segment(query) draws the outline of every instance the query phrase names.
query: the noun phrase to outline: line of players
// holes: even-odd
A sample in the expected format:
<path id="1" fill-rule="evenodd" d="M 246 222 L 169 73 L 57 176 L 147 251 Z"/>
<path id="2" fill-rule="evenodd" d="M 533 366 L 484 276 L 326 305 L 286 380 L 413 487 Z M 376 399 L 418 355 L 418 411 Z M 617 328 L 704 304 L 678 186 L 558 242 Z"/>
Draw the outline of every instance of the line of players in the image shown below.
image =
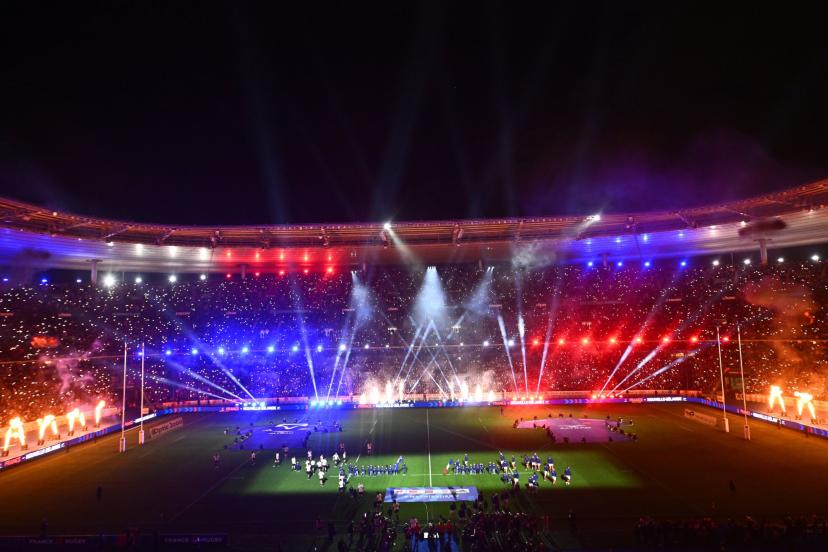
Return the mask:
<path id="1" fill-rule="evenodd" d="M 333 464 L 339 469 L 338 484 L 340 492 L 344 492 L 345 486 L 351 476 L 379 476 L 407 474 L 408 468 L 402 455 L 393 464 L 385 465 L 358 465 L 347 462 L 347 452 L 343 450 L 342 456 L 335 452 L 332 457 Z M 327 480 L 327 472 L 329 468 L 329 464 L 323 453 L 319 455 L 319 459 L 315 461 L 312 450 L 308 450 L 304 470 L 309 481 L 316 472 L 321 486 L 323 486 Z M 294 455 L 291 459 L 291 469 L 298 472 L 302 468 Z M 281 455 L 277 450 L 274 460 L 274 467 L 278 467 L 281 463 Z"/>
<path id="2" fill-rule="evenodd" d="M 452 473 L 456 475 L 467 474 L 475 475 L 480 474 L 500 474 L 503 482 L 516 488 L 520 487 L 520 474 L 515 456 L 511 457 L 510 461 L 506 460 L 505 456 L 501 451 L 498 462 L 491 461 L 486 464 L 480 463 L 470 463 L 468 454 L 466 453 L 462 462 L 458 459 L 450 459 L 443 473 L 447 474 Z M 546 462 L 542 463 L 538 453 L 532 455 L 524 455 L 522 464 L 525 469 L 533 470 L 527 481 L 527 487 L 531 490 L 536 490 L 539 486 L 539 478 L 550 481 L 552 485 L 556 484 L 558 476 L 553 458 L 549 455 Z M 562 479 L 566 485 L 570 485 L 572 481 L 572 470 L 568 465 L 564 471 Z"/>

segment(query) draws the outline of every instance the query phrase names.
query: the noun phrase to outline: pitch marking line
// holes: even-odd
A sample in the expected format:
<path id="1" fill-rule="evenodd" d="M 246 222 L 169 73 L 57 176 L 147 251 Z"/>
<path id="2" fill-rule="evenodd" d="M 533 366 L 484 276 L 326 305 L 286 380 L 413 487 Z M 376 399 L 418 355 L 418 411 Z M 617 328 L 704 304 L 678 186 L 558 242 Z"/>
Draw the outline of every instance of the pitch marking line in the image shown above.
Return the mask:
<path id="1" fill-rule="evenodd" d="M 433 487 L 432 476 L 432 461 L 430 447 L 430 431 L 429 414 L 429 410 L 427 407 L 426 411 L 427 431 L 428 462 L 429 468 L 429 487 Z"/>

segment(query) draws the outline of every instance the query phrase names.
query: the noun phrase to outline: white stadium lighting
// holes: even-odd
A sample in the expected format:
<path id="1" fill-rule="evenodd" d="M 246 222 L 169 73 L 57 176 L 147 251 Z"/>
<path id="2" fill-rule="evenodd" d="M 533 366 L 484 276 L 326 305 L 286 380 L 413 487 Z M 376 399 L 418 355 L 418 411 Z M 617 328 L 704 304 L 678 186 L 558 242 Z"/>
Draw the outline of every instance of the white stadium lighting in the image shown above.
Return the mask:
<path id="1" fill-rule="evenodd" d="M 299 348 L 298 345 L 294 345 L 292 348 L 293 353 L 294 352 L 298 352 Z"/>
<path id="2" fill-rule="evenodd" d="M 138 276 L 136 276 L 134 281 L 135 281 L 136 284 L 141 284 L 143 280 L 142 281 L 142 277 Z"/>
<path id="3" fill-rule="evenodd" d="M 206 274 L 201 274 L 200 277 L 199 277 L 201 281 L 205 281 L 207 278 Z"/>
<path id="4" fill-rule="evenodd" d="M 513 347 L 515 343 L 513 339 L 509 339 L 507 343 L 509 347 Z"/>
<path id="5" fill-rule="evenodd" d="M 783 263 L 784 261 L 784 257 L 778 257 L 777 260 L 778 263 Z"/>
<path id="6" fill-rule="evenodd" d="M 370 347 L 371 346 L 367 343 L 364 345 L 364 349 L 369 349 Z"/>
<path id="7" fill-rule="evenodd" d="M 115 285 L 116 281 L 114 275 L 110 274 L 106 274 L 103 279 L 103 283 L 105 287 L 112 287 Z"/>
<path id="8" fill-rule="evenodd" d="M 389 221 L 387 222 L 385 222 L 383 226 L 384 230 L 390 230 L 391 228 L 391 222 Z"/>
<path id="9" fill-rule="evenodd" d="M 323 349 L 322 345 L 318 345 L 316 348 L 316 350 L 319 354 L 320 351 L 321 353 Z"/>
<path id="10" fill-rule="evenodd" d="M 815 254 L 811 256 L 811 260 L 815 262 L 817 262 L 820 260 L 820 256 L 817 254 Z"/>
<path id="11" fill-rule="evenodd" d="M 177 279 L 176 275 L 173 274 L 168 277 L 168 281 L 171 283 L 176 283 Z"/>
<path id="12" fill-rule="evenodd" d="M 347 347 L 345 344 L 340 344 L 339 347 L 339 351 L 342 352 L 346 351 Z"/>
<path id="13" fill-rule="evenodd" d="M 720 262 L 718 259 L 712 262 L 713 266 L 719 266 Z"/>
<path id="14" fill-rule="evenodd" d="M 744 264 L 746 265 L 750 265 L 751 263 L 751 259 L 749 258 L 745 258 L 743 261 Z"/>
<path id="15" fill-rule="evenodd" d="M 271 345 L 267 347 L 267 352 L 269 353 L 273 353 L 275 351 L 275 347 L 272 345 Z"/>
<path id="16" fill-rule="evenodd" d="M 490 345 L 490 341 L 488 340 L 484 340 L 483 345 L 484 347 L 488 347 Z"/>

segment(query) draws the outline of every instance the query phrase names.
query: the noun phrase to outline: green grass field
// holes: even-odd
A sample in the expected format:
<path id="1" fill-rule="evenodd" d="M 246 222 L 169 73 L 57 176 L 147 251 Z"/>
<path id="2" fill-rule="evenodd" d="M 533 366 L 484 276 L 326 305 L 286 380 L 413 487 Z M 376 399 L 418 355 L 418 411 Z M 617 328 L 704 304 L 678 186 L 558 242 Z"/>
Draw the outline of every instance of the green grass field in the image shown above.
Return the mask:
<path id="1" fill-rule="evenodd" d="M 249 465 L 249 452 L 223 449 L 233 438 L 223 435 L 223 427 L 282 421 L 286 413 L 248 413 L 185 415 L 185 426 L 138 448 L 136 431 L 128 432 L 128 453 L 118 455 L 115 435 L 0 473 L 0 534 L 37 534 L 45 517 L 52 533 L 74 534 L 124 530 L 228 532 L 234 547 L 241 549 L 280 544 L 283 548 L 304 550 L 325 540 L 314 534 L 313 519 L 334 520 L 340 532 L 351 519 L 370 509 L 373 494 L 390 486 L 475 485 L 487 496 L 505 488 L 496 475 L 443 475 L 448 458 L 468 452 L 473 462 L 495 460 L 500 449 L 508 456 L 536 452 L 544 459 L 552 454 L 560 472 L 567 464 L 574 470 L 573 486 L 542 484 L 538 494 L 520 493 L 511 509 L 551 516 L 550 544 L 568 549 L 631 542 L 633 526 L 640 515 L 669 518 L 751 516 L 779 518 L 799 514 L 828 514 L 828 480 L 823 475 L 828 462 L 828 442 L 757 422 L 752 424 L 753 441 L 741 439 L 741 419 L 730 418 L 734 433 L 726 434 L 682 417 L 683 404 L 656 405 L 607 405 L 584 407 L 511 407 L 502 416 L 497 408 L 339 410 L 305 413 L 304 420 L 337 419 L 344 427 L 343 433 L 312 435 L 309 445 L 315 452 L 332 453 L 340 439 L 345 441 L 352 462 L 368 438 L 377 447 L 371 463 L 391 463 L 403 453 L 410 469 L 407 476 L 352 478 L 351 485 L 364 481 L 367 496 L 359 502 L 338 494 L 335 472 L 325 487 L 301 473 L 291 472 L 287 464 L 273 468 L 271 451 L 264 452 L 255 466 Z M 552 443 L 542 430 L 513 430 L 514 418 L 548 415 L 632 417 L 638 442 Z M 431 519 L 448 513 L 448 503 L 402 504 L 401 518 Z M 566 518 L 573 511 L 578 528 L 573 535 Z M 214 469 L 211 456 L 221 450 L 221 469 Z M 96 487 L 103 487 L 102 501 L 96 500 Z M 298 459 L 304 459 L 304 450 L 296 450 Z"/>

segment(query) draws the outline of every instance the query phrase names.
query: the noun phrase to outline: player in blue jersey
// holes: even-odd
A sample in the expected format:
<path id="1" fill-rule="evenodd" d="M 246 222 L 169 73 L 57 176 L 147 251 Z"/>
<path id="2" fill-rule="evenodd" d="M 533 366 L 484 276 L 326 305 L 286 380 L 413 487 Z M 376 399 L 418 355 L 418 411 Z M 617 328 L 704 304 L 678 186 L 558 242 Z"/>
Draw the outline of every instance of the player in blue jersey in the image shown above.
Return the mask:
<path id="1" fill-rule="evenodd" d="M 567 465 L 564 472 L 563 479 L 566 485 L 570 485 L 571 483 L 572 477 L 572 473 L 571 468 Z"/>

